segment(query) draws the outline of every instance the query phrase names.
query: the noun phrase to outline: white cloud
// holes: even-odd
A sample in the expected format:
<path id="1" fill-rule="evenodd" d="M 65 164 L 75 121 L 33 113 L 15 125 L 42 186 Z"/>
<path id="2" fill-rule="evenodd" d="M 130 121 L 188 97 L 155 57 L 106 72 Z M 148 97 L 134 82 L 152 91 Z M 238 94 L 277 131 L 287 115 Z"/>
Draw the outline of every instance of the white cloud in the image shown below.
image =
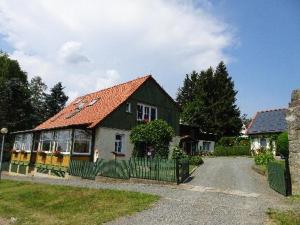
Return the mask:
<path id="1" fill-rule="evenodd" d="M 152 1 L 134 0 L 88 0 L 67 0 L 63 1 L 57 0 L 42 1 L 36 0 L 27 1 L 13 0 L 1 0 L 0 5 L 0 33 L 6 37 L 9 44 L 15 49 L 10 55 L 19 61 L 23 69 L 31 76 L 40 75 L 45 81 L 50 86 L 59 81 L 63 82 L 70 97 L 96 90 L 119 82 L 128 80 L 140 75 L 151 73 L 173 94 L 182 81 L 184 74 L 196 69 L 197 70 L 216 65 L 221 60 L 228 60 L 230 56 L 224 55 L 224 50 L 233 44 L 233 36 L 230 27 L 208 13 L 213 6 L 209 1 L 205 0 L 196 5 L 194 1 L 173 1 L 156 0 Z"/>

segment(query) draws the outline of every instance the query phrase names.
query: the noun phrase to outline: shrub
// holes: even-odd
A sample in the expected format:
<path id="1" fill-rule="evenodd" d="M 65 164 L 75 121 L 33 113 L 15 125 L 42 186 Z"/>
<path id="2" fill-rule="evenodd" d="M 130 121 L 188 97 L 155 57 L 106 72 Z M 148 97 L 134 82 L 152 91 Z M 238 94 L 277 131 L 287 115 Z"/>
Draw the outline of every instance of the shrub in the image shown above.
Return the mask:
<path id="1" fill-rule="evenodd" d="M 277 138 L 277 151 L 282 155 L 285 157 L 288 157 L 289 153 L 289 149 L 288 134 L 287 132 L 284 132 L 280 134 Z"/>
<path id="2" fill-rule="evenodd" d="M 187 155 L 180 147 L 177 146 L 173 148 L 172 155 L 172 159 L 180 159 L 189 157 Z"/>
<path id="3" fill-rule="evenodd" d="M 190 156 L 189 158 L 189 162 L 191 165 L 195 165 L 198 166 L 204 163 L 203 159 L 199 156 Z"/>
<path id="4" fill-rule="evenodd" d="M 151 146 L 154 148 L 156 157 L 167 158 L 169 154 L 169 143 L 174 135 L 174 129 L 166 122 L 162 120 L 155 120 L 144 124 L 140 124 L 133 128 L 130 137 L 131 142 L 135 145 L 133 155 L 136 156 L 141 156 L 139 157 L 145 156 L 145 152 L 141 152 L 141 146 Z"/>
<path id="5" fill-rule="evenodd" d="M 274 155 L 269 151 L 264 151 L 266 152 L 259 153 L 259 154 L 255 156 L 254 160 L 256 165 L 260 165 L 267 166 L 269 162 L 274 160 Z"/>
<path id="6" fill-rule="evenodd" d="M 213 154 L 215 156 L 236 156 L 251 155 L 250 152 L 250 147 L 248 146 L 235 146 L 229 147 L 221 146 L 217 146 L 214 151 Z"/>

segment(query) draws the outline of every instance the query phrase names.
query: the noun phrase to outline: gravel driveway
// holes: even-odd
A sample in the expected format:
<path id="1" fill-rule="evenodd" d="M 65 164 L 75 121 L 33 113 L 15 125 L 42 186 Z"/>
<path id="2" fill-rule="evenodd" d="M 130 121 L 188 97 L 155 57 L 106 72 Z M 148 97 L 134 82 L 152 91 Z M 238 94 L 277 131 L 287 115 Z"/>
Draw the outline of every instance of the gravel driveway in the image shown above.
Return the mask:
<path id="1" fill-rule="evenodd" d="M 172 186 L 149 184 L 119 183 L 103 183 L 91 181 L 52 179 L 45 178 L 13 177 L 6 176 L 7 179 L 13 179 L 32 180 L 36 182 L 80 186 L 95 188 L 108 188 L 113 189 L 137 191 L 157 194 L 162 196 L 161 200 L 152 208 L 131 216 L 123 217 L 108 224 L 126 224 L 130 225 L 151 224 L 206 224 L 217 225 L 226 224 L 230 225 L 239 224 L 264 224 L 267 219 L 265 212 L 269 207 L 273 207 L 281 205 L 283 201 L 283 197 L 271 190 L 266 182 L 266 178 L 252 171 L 251 167 L 253 159 L 242 157 L 231 158 L 229 157 L 220 157 L 218 158 L 208 158 L 204 160 L 204 165 L 200 166 L 192 175 L 192 180 L 188 183 L 177 186 Z"/>

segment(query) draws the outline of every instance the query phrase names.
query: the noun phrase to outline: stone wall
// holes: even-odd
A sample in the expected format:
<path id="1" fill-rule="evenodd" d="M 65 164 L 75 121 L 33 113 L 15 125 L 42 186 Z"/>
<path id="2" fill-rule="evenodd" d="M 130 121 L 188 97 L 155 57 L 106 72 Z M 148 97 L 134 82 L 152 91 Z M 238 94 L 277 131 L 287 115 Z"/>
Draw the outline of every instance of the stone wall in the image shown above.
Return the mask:
<path id="1" fill-rule="evenodd" d="M 288 124 L 289 142 L 289 150 L 290 154 L 289 158 L 291 175 L 292 179 L 293 187 L 293 192 L 296 193 L 300 193 L 300 90 L 295 90 L 294 92 L 293 90 L 291 102 L 289 105 L 289 108 L 286 119 Z"/>

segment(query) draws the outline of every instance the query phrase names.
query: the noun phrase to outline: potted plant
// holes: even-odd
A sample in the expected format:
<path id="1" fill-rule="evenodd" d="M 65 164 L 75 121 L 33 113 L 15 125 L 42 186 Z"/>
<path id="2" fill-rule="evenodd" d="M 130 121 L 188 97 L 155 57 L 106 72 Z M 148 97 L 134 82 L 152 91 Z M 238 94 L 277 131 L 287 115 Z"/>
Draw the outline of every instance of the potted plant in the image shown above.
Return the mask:
<path id="1" fill-rule="evenodd" d="M 53 153 L 54 156 L 61 158 L 63 157 L 63 153 L 62 155 L 61 151 L 57 150 L 56 149 Z"/>

